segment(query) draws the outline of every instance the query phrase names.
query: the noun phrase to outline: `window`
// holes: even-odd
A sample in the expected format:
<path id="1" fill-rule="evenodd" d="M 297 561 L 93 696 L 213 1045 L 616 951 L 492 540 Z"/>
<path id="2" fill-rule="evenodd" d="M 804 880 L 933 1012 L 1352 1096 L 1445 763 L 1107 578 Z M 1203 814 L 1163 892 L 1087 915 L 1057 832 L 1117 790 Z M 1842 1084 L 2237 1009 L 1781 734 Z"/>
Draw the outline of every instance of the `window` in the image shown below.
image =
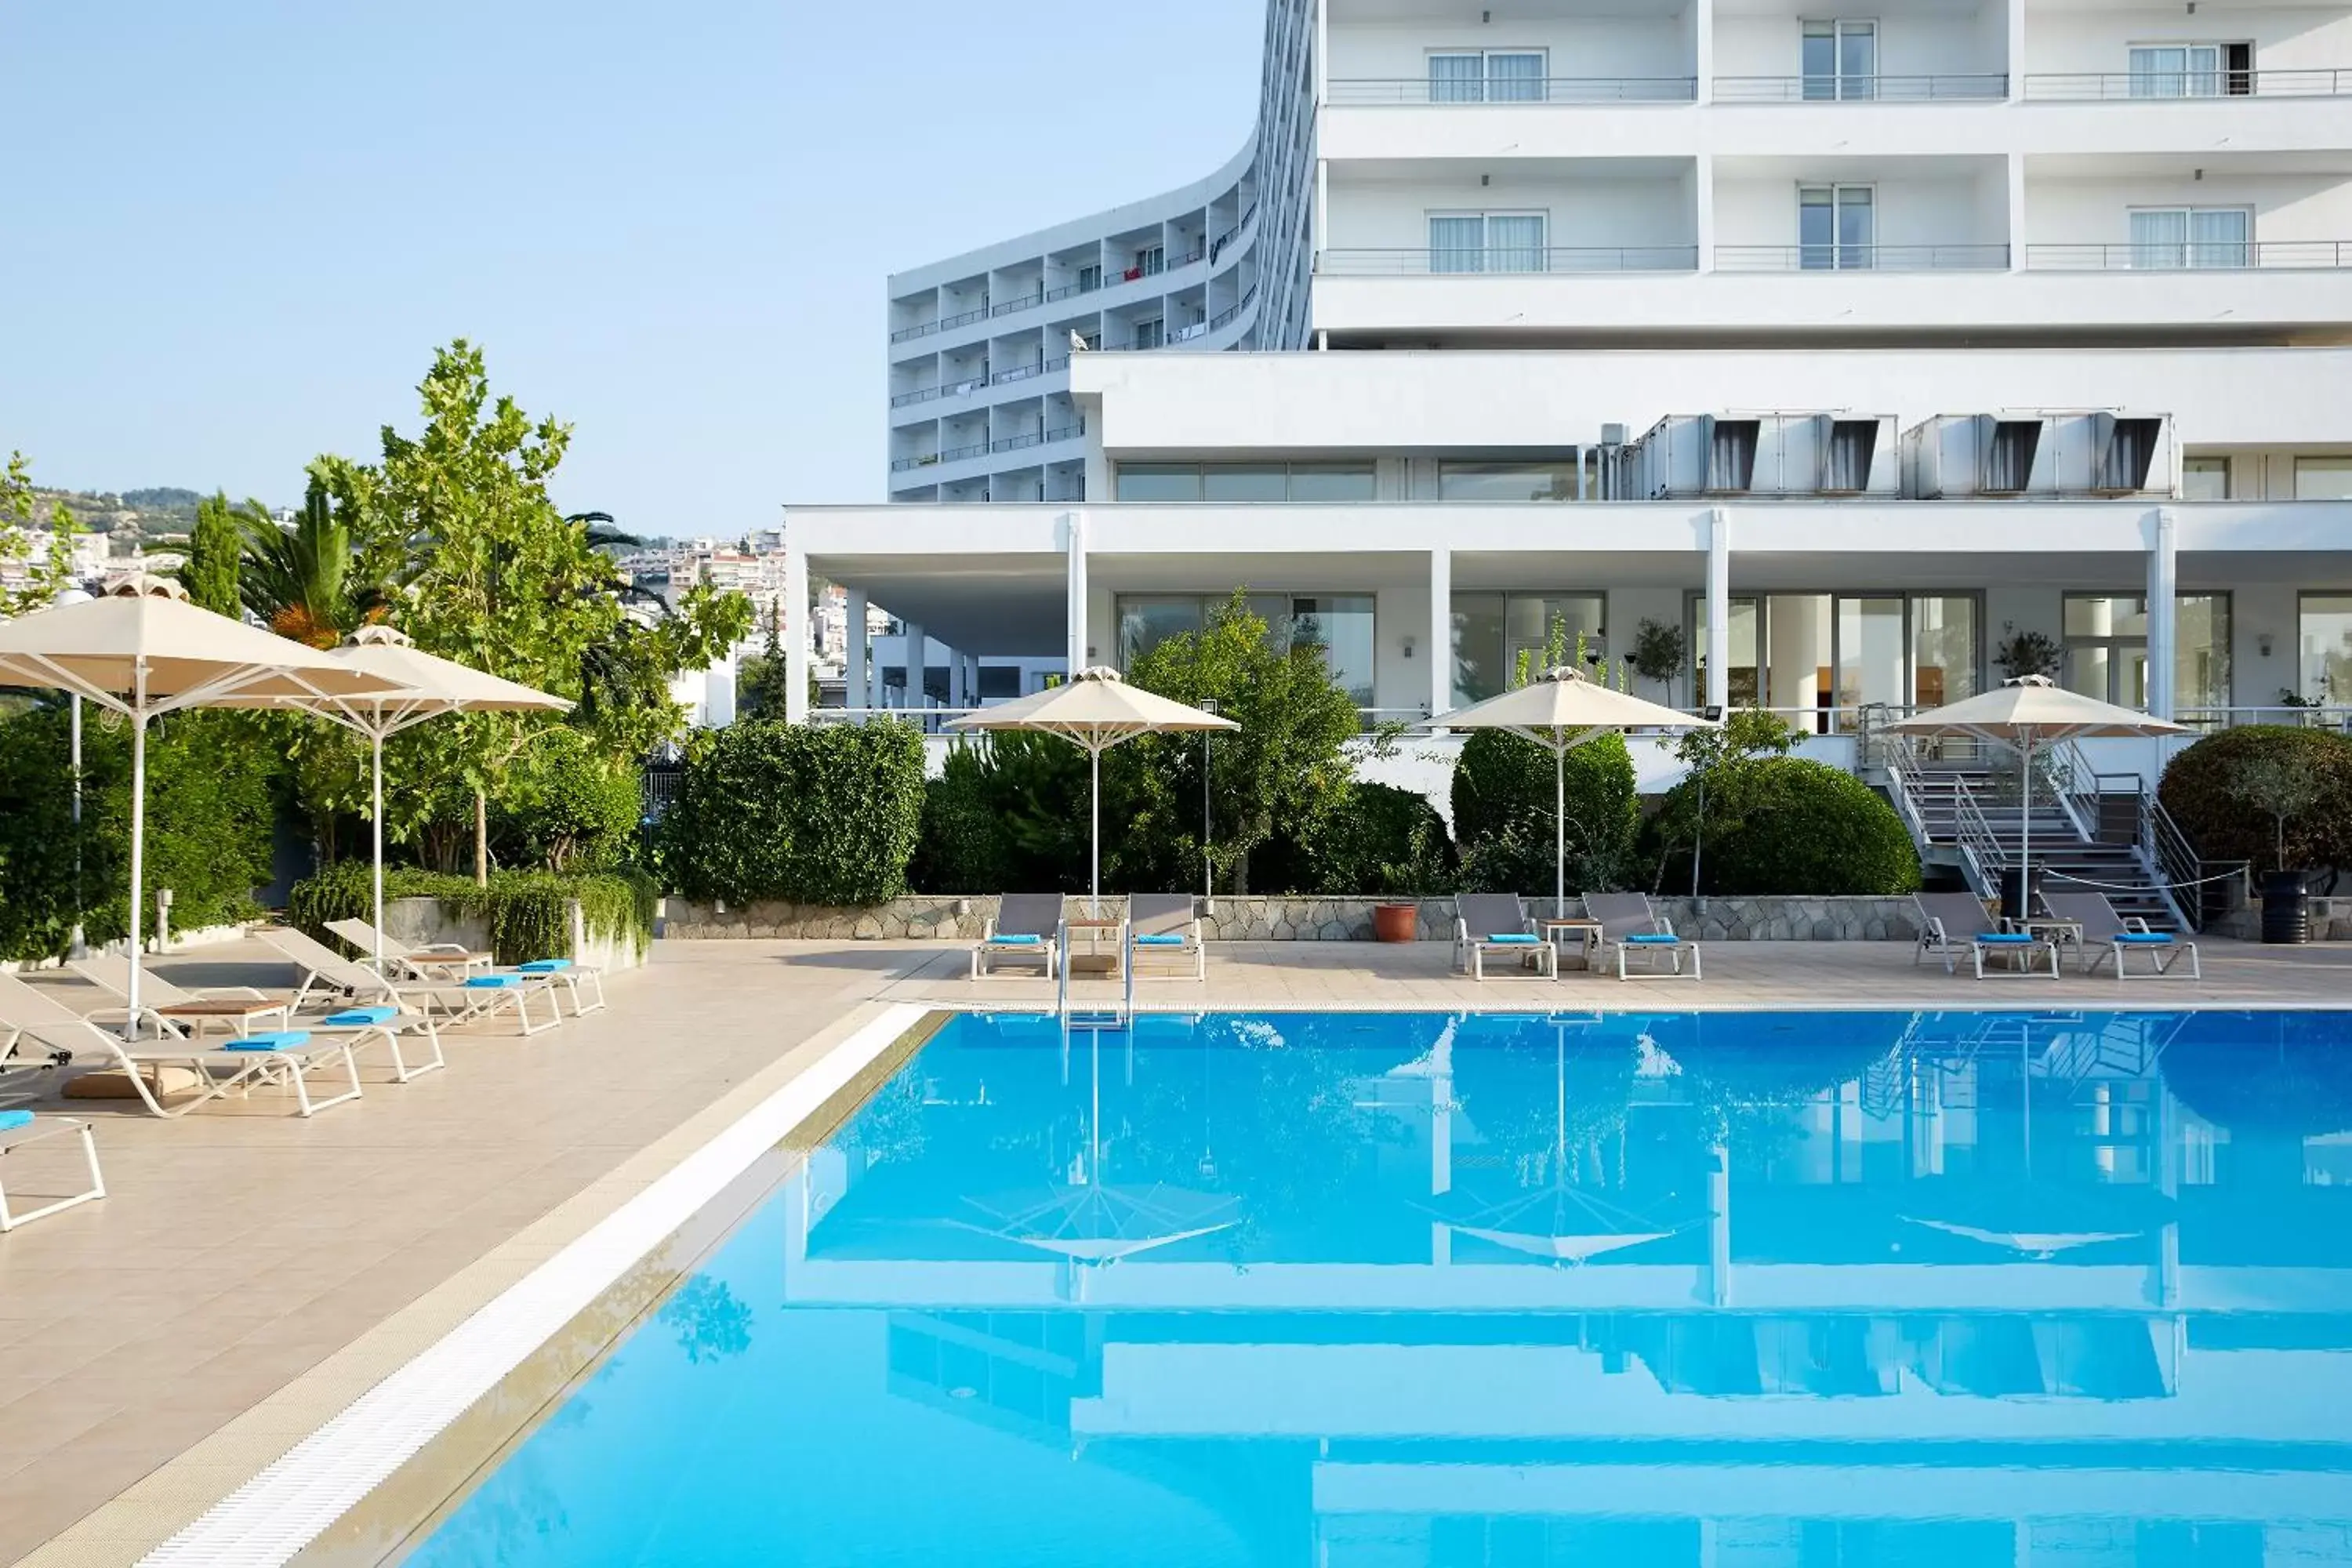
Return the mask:
<path id="1" fill-rule="evenodd" d="M 1867 268 L 1874 264 L 1874 189 L 1866 185 L 1800 185 L 1800 266 L 1805 269 L 1837 269 Z"/>
<path id="2" fill-rule="evenodd" d="M 1135 258 L 1135 270 L 1143 276 L 1160 275 L 1164 269 L 1165 262 L 1164 246 L 1154 245 L 1137 250 Z"/>
<path id="3" fill-rule="evenodd" d="M 2304 699 L 2335 705 L 2352 703 L 2352 594 L 2308 594 L 2301 596 L 2299 606 L 2298 647 L 2300 694 Z"/>
<path id="4" fill-rule="evenodd" d="M 2252 89 L 2251 43 L 2134 44 L 2128 48 L 2129 92 L 2133 98 L 2189 98 L 2249 95 Z"/>
<path id="5" fill-rule="evenodd" d="M 1320 647 L 1333 679 L 1360 707 L 1371 705 L 1375 648 L 1375 595 L 1365 594 L 1253 594 L 1247 599 L 1248 611 L 1265 620 L 1277 647 L 1311 645 Z M 1122 595 L 1116 598 L 1122 671 L 1171 636 L 1201 631 L 1229 600 L 1229 594 L 1210 595 Z"/>
<path id="6" fill-rule="evenodd" d="M 2299 457 L 2295 460 L 2295 499 L 2303 500 L 2352 500 L 2352 456 Z"/>
<path id="7" fill-rule="evenodd" d="M 1272 463 L 1123 462 L 1118 468 L 1114 488 L 1116 500 L 1156 503 L 1204 501 L 1220 502 L 1362 503 L 1376 500 L 1376 472 L 1371 461 Z"/>
<path id="8" fill-rule="evenodd" d="M 1605 596 L 1599 594 L 1513 594 L 1498 592 L 1456 592 L 1451 599 L 1453 702 L 1455 707 L 1499 695 L 1517 680 L 1522 662 L 1532 674 L 1548 657 L 1554 626 L 1559 628 L 1566 658 L 1572 662 L 1580 640 L 1587 656 L 1605 656 Z"/>
<path id="9" fill-rule="evenodd" d="M 1809 100 L 1872 99 L 1876 96 L 1876 25 L 1874 21 L 1816 20 L 1801 22 L 1802 97 Z"/>
<path id="10" fill-rule="evenodd" d="M 1136 323 L 1132 346 L 1139 350 L 1155 349 L 1163 345 L 1165 342 L 1164 320 L 1159 317 L 1139 321 Z"/>
<path id="11" fill-rule="evenodd" d="M 2145 595 L 2065 595 L 2063 618 L 2065 649 L 2063 680 L 2071 690 L 2127 707 L 2145 709 L 2147 699 L 2147 614 Z M 2178 710 L 2226 707 L 2230 700 L 2230 599 L 2226 594 L 2182 594 L 2176 596 L 2174 699 Z"/>
<path id="12" fill-rule="evenodd" d="M 1076 288 L 1081 293 L 1097 290 L 1102 285 L 1103 269 L 1099 264 L 1081 265 L 1076 270 Z"/>
<path id="13" fill-rule="evenodd" d="M 1545 99 L 1547 56 L 1540 50 L 1433 51 L 1428 58 L 1429 100 L 1433 103 L 1541 101 Z"/>
<path id="14" fill-rule="evenodd" d="M 1824 733 L 1855 725 L 1864 707 L 1926 708 L 1969 697 L 1978 691 L 1979 605 L 1974 594 L 1787 594 L 1733 597 L 1730 603 L 1727 694 L 1734 707 L 1766 706 L 1803 731 Z M 1705 689 L 1706 605 L 1703 595 L 1691 597 L 1695 691 Z"/>
<path id="15" fill-rule="evenodd" d="M 2252 214 L 2242 207 L 2135 208 L 2129 214 L 2131 232 L 2131 265 L 2137 268 L 2165 269 L 2240 268 L 2249 266 Z"/>
<path id="16" fill-rule="evenodd" d="M 2230 499 L 2230 462 L 2226 457 L 2189 457 L 2183 459 L 2182 489 L 2183 499 L 2194 500 L 2225 500 Z"/>
<path id="17" fill-rule="evenodd" d="M 1428 220 L 1430 241 L 1430 268 L 1433 273 L 1538 272 L 1546 268 L 1546 217 L 1542 214 L 1433 214 Z"/>
<path id="18" fill-rule="evenodd" d="M 1575 459 L 1557 461 L 1442 461 L 1439 466 L 1439 500 L 1446 501 L 1565 501 L 1578 499 L 1579 465 Z"/>

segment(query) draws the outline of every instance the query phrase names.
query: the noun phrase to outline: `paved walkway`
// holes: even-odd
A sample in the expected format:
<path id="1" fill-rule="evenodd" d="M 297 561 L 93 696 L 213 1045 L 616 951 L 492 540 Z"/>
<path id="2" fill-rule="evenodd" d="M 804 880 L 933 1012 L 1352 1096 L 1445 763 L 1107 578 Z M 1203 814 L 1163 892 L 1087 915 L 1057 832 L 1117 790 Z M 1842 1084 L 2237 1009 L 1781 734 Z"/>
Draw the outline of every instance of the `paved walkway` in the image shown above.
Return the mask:
<path id="1" fill-rule="evenodd" d="M 662 1159 L 730 1095 L 799 1068 L 793 1050 L 875 1000 L 1032 1008 L 1051 1005 L 1051 984 L 1033 978 L 970 982 L 962 944 L 744 942 L 661 942 L 646 970 L 612 980 L 608 1010 L 531 1038 L 471 1031 L 449 1038 L 450 1068 L 407 1086 L 372 1083 L 363 1100 L 301 1121 L 267 1098 L 214 1106 L 168 1124 L 92 1101 L 59 1107 L 95 1120 L 111 1196 L 0 1237 L 0 1562 L 15 1561 L 136 1484 L 139 1516 L 128 1525 L 86 1521 L 40 1562 L 133 1562 L 142 1531 L 154 1540 L 235 1484 L 234 1464 L 157 1468 L 218 1433 L 373 1331 L 465 1277 L 489 1289 L 477 1265 L 549 1216 L 576 1211 L 579 1229 L 610 1209 L 615 1174 Z M 2203 983 L 2065 978 L 1981 982 L 1913 964 L 1906 944 L 1711 944 L 1705 982 L 1631 984 L 1569 970 L 1558 983 L 1507 973 L 1478 984 L 1451 974 L 1444 945 L 1237 943 L 1213 948 L 1207 981 L 1146 979 L 1139 1001 L 1150 1007 L 1478 1007 L 2352 1005 L 2352 948 L 2273 949 L 2209 942 Z M 184 984 L 285 983 L 257 947 L 163 961 L 158 969 Z M 272 1458 L 335 1405 L 238 1451 Z M 41 1167 L 12 1155 L 11 1181 L 37 1193 Z M 92 1007 L 102 999 L 70 981 L 42 977 Z M 1078 994 L 1107 999 L 1117 988 L 1097 981 Z"/>

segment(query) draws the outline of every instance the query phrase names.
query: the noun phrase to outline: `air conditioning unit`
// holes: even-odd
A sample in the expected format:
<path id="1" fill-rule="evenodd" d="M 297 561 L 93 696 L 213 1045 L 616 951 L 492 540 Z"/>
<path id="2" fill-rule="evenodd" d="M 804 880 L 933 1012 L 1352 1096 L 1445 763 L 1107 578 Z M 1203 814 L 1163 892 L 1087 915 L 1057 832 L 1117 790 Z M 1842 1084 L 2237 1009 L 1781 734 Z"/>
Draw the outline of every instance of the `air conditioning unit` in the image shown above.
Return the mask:
<path id="1" fill-rule="evenodd" d="M 2007 411 L 1993 413 L 1936 416 L 1903 435 L 1904 491 L 1917 499 L 1999 499 L 2171 494 L 2177 468 L 2169 416 L 2122 415 L 2112 411 Z"/>
<path id="2" fill-rule="evenodd" d="M 1896 464 L 1880 461 L 1880 454 L 1893 449 L 1895 423 L 1892 416 L 1779 412 L 1668 416 L 1643 435 L 1625 454 L 1639 486 L 1628 491 L 1646 498 L 1874 496 L 1892 499 L 1898 491 Z"/>

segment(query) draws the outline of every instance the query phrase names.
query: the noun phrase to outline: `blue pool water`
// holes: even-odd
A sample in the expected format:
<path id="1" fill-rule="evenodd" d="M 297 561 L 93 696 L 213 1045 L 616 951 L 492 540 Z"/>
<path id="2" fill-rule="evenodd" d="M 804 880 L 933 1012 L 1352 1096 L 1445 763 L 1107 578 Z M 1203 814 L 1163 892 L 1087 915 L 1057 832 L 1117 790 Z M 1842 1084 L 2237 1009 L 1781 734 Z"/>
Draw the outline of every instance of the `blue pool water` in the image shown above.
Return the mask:
<path id="1" fill-rule="evenodd" d="M 2352 1563 L 2352 1014 L 1210 1015 L 1066 1037 L 1049 1019 L 960 1017 L 715 1250 L 683 1288 L 462 1502 L 409 1559 L 415 1564 L 1172 1565 L 1498 1568 L 1574 1563 L 1767 1568 L 1891 1563 L 2047 1568 L 2229 1568 Z"/>

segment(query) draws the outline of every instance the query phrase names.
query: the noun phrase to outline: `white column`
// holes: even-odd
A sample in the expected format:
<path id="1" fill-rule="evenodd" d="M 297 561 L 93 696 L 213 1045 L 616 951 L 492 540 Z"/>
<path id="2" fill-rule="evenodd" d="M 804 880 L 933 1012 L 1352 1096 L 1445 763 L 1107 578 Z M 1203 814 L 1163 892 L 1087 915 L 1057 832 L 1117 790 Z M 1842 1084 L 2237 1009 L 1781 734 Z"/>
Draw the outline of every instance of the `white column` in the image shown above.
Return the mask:
<path id="1" fill-rule="evenodd" d="M 1453 707 L 1451 682 L 1451 556 L 1449 548 L 1440 547 L 1431 551 L 1429 582 L 1430 601 L 1429 629 L 1422 655 L 1427 660 L 1429 712 L 1433 716 L 1446 712 Z"/>
<path id="2" fill-rule="evenodd" d="M 867 627 L 868 600 L 865 590 L 850 589 L 846 595 L 844 706 L 858 708 L 870 706 L 872 651 Z"/>
<path id="3" fill-rule="evenodd" d="M 1073 678 L 1087 667 L 1088 589 L 1087 552 L 1087 517 L 1084 511 L 1072 511 L 1064 517 L 1066 564 L 1066 674 Z"/>
<path id="4" fill-rule="evenodd" d="M 966 677 L 966 657 L 961 650 L 950 648 L 948 654 L 949 707 L 960 709 L 968 706 Z"/>
<path id="5" fill-rule="evenodd" d="M 1711 154 L 1703 153 L 1696 156 L 1692 164 L 1694 242 L 1696 248 L 1696 267 L 1701 272 L 1714 271 L 1714 253 L 1717 240 L 1714 169 Z"/>
<path id="6" fill-rule="evenodd" d="M 924 676 L 927 666 L 928 636 L 919 622 L 904 621 L 905 705 L 908 710 L 919 710 L 926 706 Z"/>
<path id="7" fill-rule="evenodd" d="M 1710 513 L 1706 584 L 1706 637 L 1704 706 L 1718 710 L 1728 708 L 1730 523 L 1727 509 L 1714 508 Z"/>
<path id="8" fill-rule="evenodd" d="M 785 546 L 784 582 L 784 631 L 787 663 L 786 722 L 798 724 L 808 722 L 812 608 L 806 557 L 803 551 L 793 546 L 788 533 Z"/>
<path id="9" fill-rule="evenodd" d="M 978 654 L 969 654 L 965 656 L 967 667 L 965 689 L 968 704 L 976 707 L 980 705 L 980 676 L 981 667 Z"/>
<path id="10" fill-rule="evenodd" d="M 2007 157 L 2004 174 L 2006 190 L 2007 236 L 2009 264 L 2011 270 L 2021 270 L 2025 265 L 2026 232 L 2025 168 L 2022 154 L 2012 153 Z M 2012 63 L 2011 79 L 2012 93 L 2017 89 L 2016 67 Z"/>
<path id="11" fill-rule="evenodd" d="M 2147 572 L 2147 711 L 2155 718 L 2169 721 L 2175 716 L 2177 555 L 2176 516 L 2169 508 L 2158 508 L 2152 516 Z"/>

